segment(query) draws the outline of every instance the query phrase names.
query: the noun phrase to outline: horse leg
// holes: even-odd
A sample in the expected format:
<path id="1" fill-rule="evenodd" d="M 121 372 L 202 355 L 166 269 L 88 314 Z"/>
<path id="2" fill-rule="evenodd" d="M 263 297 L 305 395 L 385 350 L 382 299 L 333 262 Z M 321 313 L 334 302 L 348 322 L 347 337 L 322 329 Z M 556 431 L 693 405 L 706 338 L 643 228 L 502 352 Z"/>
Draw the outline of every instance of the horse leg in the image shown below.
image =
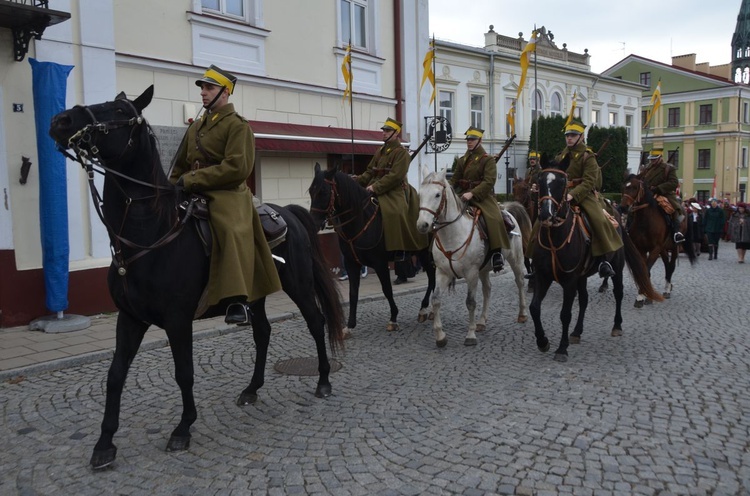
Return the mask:
<path id="1" fill-rule="evenodd" d="M 566 362 L 568 358 L 567 349 L 569 345 L 569 326 L 572 319 L 572 307 L 576 295 L 578 291 L 578 284 L 575 285 L 569 284 L 563 287 L 563 301 L 560 313 L 560 319 L 562 326 L 562 332 L 559 346 L 554 355 L 554 360 L 560 362 Z M 583 279 L 581 276 L 578 280 Z"/>
<path id="2" fill-rule="evenodd" d="M 523 255 L 523 247 L 521 246 L 520 239 L 518 244 L 515 243 L 515 236 L 512 242 L 512 246 L 508 258 L 513 272 L 518 294 L 519 304 L 519 309 L 517 319 L 517 323 L 525 323 L 528 319 L 527 309 L 528 307 L 524 290 L 524 284 L 525 280 L 524 275 L 524 270 L 521 262 L 526 260 Z"/>
<path id="3" fill-rule="evenodd" d="M 430 318 L 429 305 L 430 307 L 430 297 L 435 288 L 435 277 L 436 269 L 429 253 L 429 249 L 424 249 L 418 253 L 418 257 L 423 270 L 426 274 L 428 279 L 428 283 L 426 291 L 421 302 L 420 309 L 418 315 L 418 322 L 422 323 L 426 321 Z"/>
<path id="4" fill-rule="evenodd" d="M 583 326 L 586 310 L 588 305 L 589 297 L 587 287 L 587 280 L 584 276 L 578 279 L 577 288 L 579 307 L 579 312 L 573 333 L 569 337 L 569 344 L 579 344 L 581 340 L 581 336 L 583 331 Z"/>
<path id="5" fill-rule="evenodd" d="M 433 324 L 433 328 L 436 344 L 438 348 L 444 348 L 447 344 L 447 337 L 443 330 L 440 314 L 441 302 L 442 295 L 447 291 L 451 278 L 443 273 L 438 271 L 435 289 L 432 296 L 432 306 L 434 315 Z"/>
<path id="6" fill-rule="evenodd" d="M 171 452 L 188 450 L 190 443 L 190 428 L 197 418 L 197 414 L 193 392 L 194 376 L 192 325 L 190 319 L 188 321 L 165 329 L 168 337 L 175 367 L 175 379 L 181 391 L 183 406 L 183 412 L 179 423 L 173 431 L 167 444 L 166 451 Z"/>
<path id="7" fill-rule="evenodd" d="M 608 283 L 609 277 L 604 277 L 598 290 L 599 293 L 605 293 L 608 288 Z"/>
<path id="8" fill-rule="evenodd" d="M 478 275 L 474 273 L 467 277 L 467 294 L 465 302 L 468 311 L 469 321 L 467 334 L 464 343 L 465 346 L 477 346 L 476 331 L 476 323 L 475 319 L 476 305 L 476 293 L 478 282 Z"/>
<path id="9" fill-rule="evenodd" d="M 119 418 L 122 393 L 129 368 L 139 348 L 144 335 L 149 325 L 131 316 L 124 311 L 119 311 L 116 330 L 116 345 L 113 359 L 108 372 L 106 399 L 104 417 L 101 426 L 101 434 L 94 448 L 90 463 L 93 469 L 97 470 L 105 468 L 114 462 L 118 450 L 111 440 L 119 427 Z"/>
<path id="10" fill-rule="evenodd" d="M 552 283 L 552 279 L 542 279 L 537 271 L 534 295 L 529 309 L 535 328 L 535 336 L 538 349 L 542 352 L 548 352 L 550 347 L 549 341 L 545 334 L 541 320 L 541 305 Z"/>
<path id="11" fill-rule="evenodd" d="M 479 273 L 479 280 L 481 284 L 483 296 L 482 312 L 477 322 L 476 329 L 477 332 L 482 332 L 486 330 L 487 316 L 491 299 L 491 292 L 490 271 L 489 264 L 484 270 Z"/>
<path id="12" fill-rule="evenodd" d="M 393 296 L 393 291 L 390 279 L 390 275 L 387 264 L 384 262 L 380 262 L 376 270 L 381 286 L 382 291 L 389 304 L 390 312 L 390 319 L 386 326 L 386 331 L 391 332 L 401 330 L 397 322 L 398 313 L 398 309 Z"/>
<path id="13" fill-rule="evenodd" d="M 358 302 L 358 298 L 360 283 L 360 269 L 355 266 L 356 265 L 345 258 L 345 263 L 348 275 L 349 301 L 349 312 L 347 326 L 343 331 L 345 339 L 351 338 L 351 331 L 355 330 Z M 374 268 L 376 273 L 382 284 L 384 280 L 382 273 L 383 269 L 380 264 Z M 386 268 L 385 278 L 388 279 L 387 266 Z"/>
<path id="14" fill-rule="evenodd" d="M 257 392 L 264 384 L 265 369 L 267 360 L 267 354 L 270 341 L 271 327 L 265 312 L 265 296 L 251 303 L 253 336 L 254 341 L 256 348 L 256 356 L 253 375 L 249 384 L 240 394 L 236 401 L 237 406 L 243 406 L 251 404 L 257 401 L 258 397 Z"/>
<path id="15" fill-rule="evenodd" d="M 622 322 L 623 320 L 621 311 L 624 292 L 623 285 L 623 275 L 625 262 L 624 261 L 624 255 L 623 260 L 617 263 L 619 266 L 615 268 L 616 275 L 613 279 L 613 294 L 615 298 L 616 305 L 614 323 L 611 333 L 612 338 L 622 336 Z"/>
<path id="16" fill-rule="evenodd" d="M 299 291 L 293 291 L 293 284 L 288 285 L 289 290 L 287 294 L 298 307 L 307 324 L 309 331 L 315 342 L 319 365 L 318 364 L 319 378 L 315 393 L 315 397 L 321 398 L 325 398 L 331 395 L 332 387 L 329 380 L 329 376 L 331 367 L 327 354 L 325 339 L 325 318 L 318 307 L 313 298 L 310 298 L 310 293 L 314 291 L 311 284 L 301 286 L 309 289 L 303 294 Z"/>
<path id="17" fill-rule="evenodd" d="M 661 258 L 665 268 L 665 288 L 663 294 L 664 298 L 667 299 L 671 298 L 671 294 L 673 287 L 671 282 L 671 278 L 675 270 L 676 266 L 679 249 L 675 247 L 674 249 L 667 250 L 663 251 Z"/>

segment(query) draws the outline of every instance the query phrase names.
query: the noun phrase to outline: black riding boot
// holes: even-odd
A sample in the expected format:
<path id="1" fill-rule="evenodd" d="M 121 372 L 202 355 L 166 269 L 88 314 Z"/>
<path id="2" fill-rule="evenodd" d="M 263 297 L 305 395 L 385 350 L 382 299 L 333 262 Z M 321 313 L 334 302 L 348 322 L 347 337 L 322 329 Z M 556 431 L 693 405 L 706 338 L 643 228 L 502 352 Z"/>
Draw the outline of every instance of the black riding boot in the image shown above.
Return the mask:
<path id="1" fill-rule="evenodd" d="M 610 277 L 615 277 L 615 272 L 609 261 L 608 261 L 606 256 L 597 257 L 598 267 L 598 273 L 601 278 Z"/>
<path id="2" fill-rule="evenodd" d="M 504 260 L 500 248 L 492 254 L 492 267 L 494 272 L 500 272 L 504 267 Z"/>
<path id="3" fill-rule="evenodd" d="M 406 258 L 406 252 L 402 250 L 397 250 L 393 252 L 394 259 L 393 257 L 393 262 L 403 262 Z"/>
<path id="4" fill-rule="evenodd" d="M 708 260 L 710 261 L 713 260 L 714 246 L 715 245 L 708 245 L 708 250 L 709 256 Z"/>
<path id="5" fill-rule="evenodd" d="M 685 241 L 684 235 L 680 232 L 680 221 L 676 219 L 672 221 L 672 226 L 673 236 L 674 242 L 679 244 Z"/>
<path id="6" fill-rule="evenodd" d="M 714 245 L 714 260 L 718 259 L 718 248 L 719 244 L 717 243 L 718 244 Z"/>
<path id="7" fill-rule="evenodd" d="M 243 301 L 239 302 L 230 303 L 227 307 L 225 319 L 225 323 L 230 324 L 236 324 L 242 326 L 247 326 L 251 325 L 251 321 L 252 313 L 249 304 L 246 302 Z"/>

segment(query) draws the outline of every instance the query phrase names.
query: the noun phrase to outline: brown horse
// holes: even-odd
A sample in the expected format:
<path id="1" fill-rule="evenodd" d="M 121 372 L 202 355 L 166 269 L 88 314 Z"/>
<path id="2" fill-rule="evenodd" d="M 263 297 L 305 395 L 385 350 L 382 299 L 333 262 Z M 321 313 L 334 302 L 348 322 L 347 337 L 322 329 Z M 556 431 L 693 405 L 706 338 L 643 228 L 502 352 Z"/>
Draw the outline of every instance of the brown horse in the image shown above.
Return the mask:
<path id="1" fill-rule="evenodd" d="M 536 221 L 538 211 L 537 207 L 536 194 L 532 194 L 531 189 L 531 184 L 526 179 L 514 178 L 512 187 L 514 200 L 524 206 L 528 214 L 532 224 Z"/>
<path id="2" fill-rule="evenodd" d="M 670 226 L 671 219 L 658 204 L 646 181 L 636 175 L 630 174 L 625 182 L 620 205 L 621 212 L 627 213 L 627 228 L 630 236 L 648 267 L 649 271 L 659 257 L 665 265 L 665 288 L 663 294 L 664 298 L 670 298 L 673 287 L 671 281 L 679 253 L 679 246 L 674 241 Z M 696 257 L 692 240 L 692 225 L 683 219 L 680 230 L 685 236 L 686 241 L 682 247 L 692 265 L 696 261 Z M 640 293 L 636 298 L 635 307 L 641 308 L 646 298 Z"/>

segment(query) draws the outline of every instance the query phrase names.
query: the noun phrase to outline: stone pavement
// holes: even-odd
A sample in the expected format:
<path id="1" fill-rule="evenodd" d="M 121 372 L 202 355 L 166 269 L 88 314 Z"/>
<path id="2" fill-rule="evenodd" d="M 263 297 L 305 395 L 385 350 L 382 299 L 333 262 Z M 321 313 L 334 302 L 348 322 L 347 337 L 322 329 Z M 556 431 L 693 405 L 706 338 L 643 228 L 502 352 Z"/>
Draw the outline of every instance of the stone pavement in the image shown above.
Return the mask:
<path id="1" fill-rule="evenodd" d="M 516 324 L 516 300 L 508 272 L 494 277 L 489 327 L 473 348 L 462 345 L 466 326 L 465 287 L 460 285 L 443 305 L 448 345 L 438 350 L 429 326 L 415 321 L 421 295 L 414 292 L 399 295 L 401 332 L 384 332 L 387 309 L 377 297 L 360 306 L 359 325 L 337 359 L 343 367 L 331 376 L 333 395 L 325 400 L 313 397 L 317 378 L 276 373 L 270 365 L 292 357 L 313 357 L 314 348 L 302 318 L 285 319 L 274 324 L 266 381 L 257 404 L 239 408 L 233 401 L 250 379 L 254 353 L 251 332 L 231 332 L 195 341 L 195 390 L 198 413 L 189 451 L 169 454 L 163 448 L 182 411 L 169 351 L 164 346 L 140 352 L 133 363 L 123 397 L 117 460 L 111 469 L 94 473 L 88 466 L 103 408 L 108 359 L 16 376 L 0 384 L 0 494 L 273 495 L 293 494 L 378 495 L 458 494 L 581 495 L 750 495 L 750 350 L 748 345 L 750 264 L 738 265 L 732 245 L 722 242 L 719 260 L 708 262 L 704 253 L 692 269 L 681 257 L 671 300 L 634 310 L 635 290 L 630 282 L 625 286 L 623 337 L 612 338 L 613 294 L 596 292 L 599 280 L 589 280 L 590 301 L 581 345 L 571 346 L 569 362 L 560 364 L 536 349 L 532 323 Z M 554 346 L 559 338 L 560 290 L 554 285 L 543 304 L 542 319 Z M 652 274 L 660 290 L 663 271 L 658 264 Z"/>

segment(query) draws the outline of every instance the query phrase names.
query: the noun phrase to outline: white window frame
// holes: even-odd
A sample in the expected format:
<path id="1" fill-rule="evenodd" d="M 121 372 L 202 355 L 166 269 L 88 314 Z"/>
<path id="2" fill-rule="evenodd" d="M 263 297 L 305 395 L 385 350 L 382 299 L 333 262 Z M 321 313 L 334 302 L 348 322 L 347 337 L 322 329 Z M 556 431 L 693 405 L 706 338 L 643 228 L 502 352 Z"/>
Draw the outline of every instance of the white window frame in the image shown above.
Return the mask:
<path id="1" fill-rule="evenodd" d="M 484 95 L 476 94 L 471 94 L 470 97 L 470 119 L 471 125 L 478 128 L 483 129 L 484 103 Z M 475 98 L 478 99 L 480 108 L 476 109 L 474 104 L 475 102 Z"/>
<path id="2" fill-rule="evenodd" d="M 591 123 L 589 123 L 593 126 L 594 125 L 600 126 L 600 119 L 601 113 L 600 109 L 592 109 L 591 112 Z"/>
<path id="3" fill-rule="evenodd" d="M 748 124 L 746 123 L 750 123 L 750 103 L 746 102 L 743 102 L 743 123 Z"/>
<path id="4" fill-rule="evenodd" d="M 627 134 L 627 141 L 628 145 L 632 145 L 632 128 L 634 120 L 634 115 L 630 114 L 626 114 L 625 119 L 625 126 Z"/>
<path id="5" fill-rule="evenodd" d="M 551 97 L 550 104 L 550 114 L 552 117 L 559 116 L 563 116 L 563 99 L 559 92 L 553 92 Z"/>
<path id="6" fill-rule="evenodd" d="M 742 147 L 741 152 L 741 159 L 740 168 L 744 168 L 744 169 L 748 168 L 748 147 Z"/>
<path id="7" fill-rule="evenodd" d="M 511 136 L 511 129 L 510 124 L 507 119 L 507 116 L 511 109 L 516 98 L 509 97 L 505 97 L 505 109 L 506 121 L 505 123 L 506 135 L 509 139 Z M 516 127 L 518 127 L 518 123 L 519 115 L 517 111 L 514 118 L 516 121 Z"/>
<path id="8" fill-rule="evenodd" d="M 611 110 L 608 114 L 608 119 L 609 127 L 614 127 L 618 126 L 618 113 L 616 112 L 611 112 Z"/>
<path id="9" fill-rule="evenodd" d="M 215 10 L 203 6 L 203 0 L 193 0 L 193 11 L 199 13 L 209 14 L 237 21 L 240 21 L 256 27 L 263 27 L 263 0 L 241 0 L 243 11 L 243 15 L 240 16 L 226 12 L 226 0 L 217 0 L 219 3 L 219 10 Z"/>
<path id="10" fill-rule="evenodd" d="M 536 120 L 543 115 L 544 99 L 543 95 L 541 90 L 537 90 L 532 93 L 532 121 Z"/>
<path id="11" fill-rule="evenodd" d="M 351 39 L 353 49 L 367 53 L 371 55 L 377 55 L 377 40 L 376 36 L 377 30 L 377 0 L 336 0 L 339 46 L 346 46 L 350 42 L 349 37 L 344 32 L 344 26 L 342 22 L 344 13 L 342 7 L 342 3 L 347 3 L 351 5 L 362 7 L 365 15 L 364 26 L 365 31 L 364 36 L 364 46 L 359 44 L 359 40 Z M 350 26 L 354 26 L 354 13 L 355 9 L 350 9 Z"/>
<path id="12" fill-rule="evenodd" d="M 452 118 L 454 110 L 455 95 L 455 91 L 438 90 L 438 110 L 439 116 L 447 118 L 449 122 L 453 125 L 455 124 Z M 443 106 L 443 95 L 448 95 L 450 102 L 450 106 Z"/>

